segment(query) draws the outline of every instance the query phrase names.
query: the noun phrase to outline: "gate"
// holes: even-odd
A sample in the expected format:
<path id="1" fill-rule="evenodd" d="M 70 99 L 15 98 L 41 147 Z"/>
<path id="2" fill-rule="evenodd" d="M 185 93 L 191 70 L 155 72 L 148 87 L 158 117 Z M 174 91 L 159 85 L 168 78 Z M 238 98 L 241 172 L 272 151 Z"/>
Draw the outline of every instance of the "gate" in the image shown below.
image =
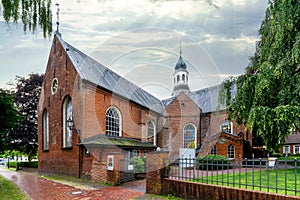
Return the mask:
<path id="1" fill-rule="evenodd" d="M 134 180 L 135 180 L 135 174 L 134 165 L 134 161 L 132 161 L 125 159 L 120 159 L 119 162 L 119 184 L 120 184 Z"/>

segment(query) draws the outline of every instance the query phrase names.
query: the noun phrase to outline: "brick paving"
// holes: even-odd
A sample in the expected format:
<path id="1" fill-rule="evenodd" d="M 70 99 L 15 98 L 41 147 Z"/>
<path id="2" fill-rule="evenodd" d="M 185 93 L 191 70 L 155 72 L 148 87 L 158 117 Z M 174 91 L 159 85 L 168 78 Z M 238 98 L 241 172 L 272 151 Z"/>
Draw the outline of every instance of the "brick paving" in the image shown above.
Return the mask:
<path id="1" fill-rule="evenodd" d="M 45 179 L 34 175 L 30 173 L 20 171 L 16 172 L 8 170 L 4 168 L 0 167 L 0 175 L 12 181 L 16 184 L 23 190 L 34 200 L 41 200 L 39 199 L 48 200 L 70 200 L 74 199 L 87 200 L 99 200 L 103 199 L 108 200 L 123 200 L 137 198 L 143 196 L 144 194 L 143 186 L 144 182 L 143 181 L 133 182 L 131 186 L 129 182 L 125 187 L 115 186 L 106 187 L 95 189 L 87 189 L 89 188 L 82 189 L 64 184 Z"/>

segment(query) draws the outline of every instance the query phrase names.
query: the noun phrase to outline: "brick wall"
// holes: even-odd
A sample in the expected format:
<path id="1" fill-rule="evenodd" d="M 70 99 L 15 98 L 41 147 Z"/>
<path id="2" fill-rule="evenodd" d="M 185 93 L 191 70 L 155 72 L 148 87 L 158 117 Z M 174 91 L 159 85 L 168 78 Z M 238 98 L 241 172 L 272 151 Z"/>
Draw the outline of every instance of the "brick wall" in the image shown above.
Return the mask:
<path id="1" fill-rule="evenodd" d="M 161 194 L 162 192 L 162 184 L 163 176 L 165 173 L 165 169 L 168 165 L 168 156 L 169 152 L 152 152 L 147 154 L 146 165 L 146 193 L 155 194 Z"/>
<path id="2" fill-rule="evenodd" d="M 170 158 L 179 158 L 179 148 L 184 147 L 183 142 L 183 130 L 186 125 L 190 123 L 196 127 L 197 131 L 196 135 L 199 136 L 200 134 L 200 126 L 199 128 L 201 111 L 198 107 L 186 94 L 181 93 L 177 97 L 165 110 L 163 115 L 166 117 L 168 128 L 163 134 L 162 138 L 168 142 L 165 146 L 169 147 L 167 149 L 170 153 Z M 197 141 L 197 146 L 200 146 L 200 136 L 196 139 Z M 168 135 L 165 134 L 167 130 Z"/>
<path id="3" fill-rule="evenodd" d="M 76 90 L 78 89 L 77 73 L 72 64 L 59 40 L 55 37 L 53 40 L 45 75 L 42 92 L 40 96 L 38 112 L 38 140 L 39 168 L 39 172 L 54 172 L 60 174 L 74 175 L 79 176 L 79 147 L 75 144 L 79 144 L 79 138 L 77 133 L 73 132 L 72 139 L 72 148 L 63 149 L 63 142 L 62 138 L 63 128 L 62 112 L 64 99 L 68 96 L 73 97 L 72 100 L 79 96 L 80 90 Z M 47 110 L 49 122 L 49 150 L 44 151 L 43 148 L 42 114 L 45 109 Z M 51 83 L 54 78 L 58 78 L 58 89 L 56 93 L 52 95 L 51 92 Z M 74 106 L 78 106 L 73 102 Z"/>
<path id="4" fill-rule="evenodd" d="M 277 200 L 299 200 L 300 197 L 287 196 L 271 193 L 265 193 L 257 191 L 253 191 L 244 189 L 232 188 L 221 186 L 190 182 L 175 180 L 167 179 L 163 179 L 163 185 L 162 194 L 168 195 L 169 194 L 187 199 L 216 200 L 264 200 L 268 199 Z"/>
<path id="5" fill-rule="evenodd" d="M 121 114 L 122 122 L 121 128 L 123 137 L 134 138 L 146 141 L 148 122 L 151 118 L 157 125 L 159 114 L 152 112 L 148 109 L 136 104 L 113 93 L 97 87 L 80 79 L 76 70 L 67 54 L 68 51 L 62 46 L 60 39 L 55 36 L 52 45 L 50 52 L 39 102 L 38 119 L 38 136 L 39 172 L 43 172 L 65 174 L 89 178 L 101 181 L 107 178 L 106 167 L 106 161 L 100 158 L 105 155 L 101 149 L 90 152 L 90 157 L 86 157 L 84 152 L 77 144 L 84 139 L 99 134 L 105 134 L 106 122 L 106 111 L 111 106 L 117 107 Z M 74 127 L 80 132 L 73 132 L 72 141 L 72 148 L 63 148 L 63 104 L 64 100 L 68 95 L 72 99 Z M 43 150 L 43 140 L 42 117 L 44 109 L 48 110 L 49 132 L 49 150 Z M 51 83 L 54 78 L 58 78 L 58 90 L 55 94 L 51 94 Z M 104 155 L 98 155 L 100 151 Z M 156 130 L 160 129 L 158 125 Z"/>

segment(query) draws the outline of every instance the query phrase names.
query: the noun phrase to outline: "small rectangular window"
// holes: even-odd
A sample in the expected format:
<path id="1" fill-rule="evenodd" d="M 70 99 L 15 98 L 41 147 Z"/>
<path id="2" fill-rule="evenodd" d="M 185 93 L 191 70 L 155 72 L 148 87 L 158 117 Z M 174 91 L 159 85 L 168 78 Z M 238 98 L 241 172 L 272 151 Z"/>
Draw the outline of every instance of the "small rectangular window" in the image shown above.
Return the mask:
<path id="1" fill-rule="evenodd" d="M 294 154 L 299 154 L 300 152 L 300 145 L 294 145 Z"/>
<path id="2" fill-rule="evenodd" d="M 289 145 L 285 145 L 283 151 L 284 154 L 289 154 L 290 152 L 290 146 Z"/>

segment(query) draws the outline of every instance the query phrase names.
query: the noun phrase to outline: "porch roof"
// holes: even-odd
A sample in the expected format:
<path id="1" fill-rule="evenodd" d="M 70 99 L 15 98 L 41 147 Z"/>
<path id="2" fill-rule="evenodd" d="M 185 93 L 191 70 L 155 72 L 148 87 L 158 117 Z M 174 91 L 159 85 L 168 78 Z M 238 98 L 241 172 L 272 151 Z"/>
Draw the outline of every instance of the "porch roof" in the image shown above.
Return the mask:
<path id="1" fill-rule="evenodd" d="M 108 136 L 104 134 L 99 134 L 82 140 L 82 142 L 78 145 L 95 146 L 103 147 L 112 146 L 116 146 L 122 148 L 129 149 L 133 148 L 142 149 L 156 149 L 156 146 L 151 143 L 147 142 L 143 142 L 139 140 L 130 138 L 118 137 L 114 137 Z"/>

